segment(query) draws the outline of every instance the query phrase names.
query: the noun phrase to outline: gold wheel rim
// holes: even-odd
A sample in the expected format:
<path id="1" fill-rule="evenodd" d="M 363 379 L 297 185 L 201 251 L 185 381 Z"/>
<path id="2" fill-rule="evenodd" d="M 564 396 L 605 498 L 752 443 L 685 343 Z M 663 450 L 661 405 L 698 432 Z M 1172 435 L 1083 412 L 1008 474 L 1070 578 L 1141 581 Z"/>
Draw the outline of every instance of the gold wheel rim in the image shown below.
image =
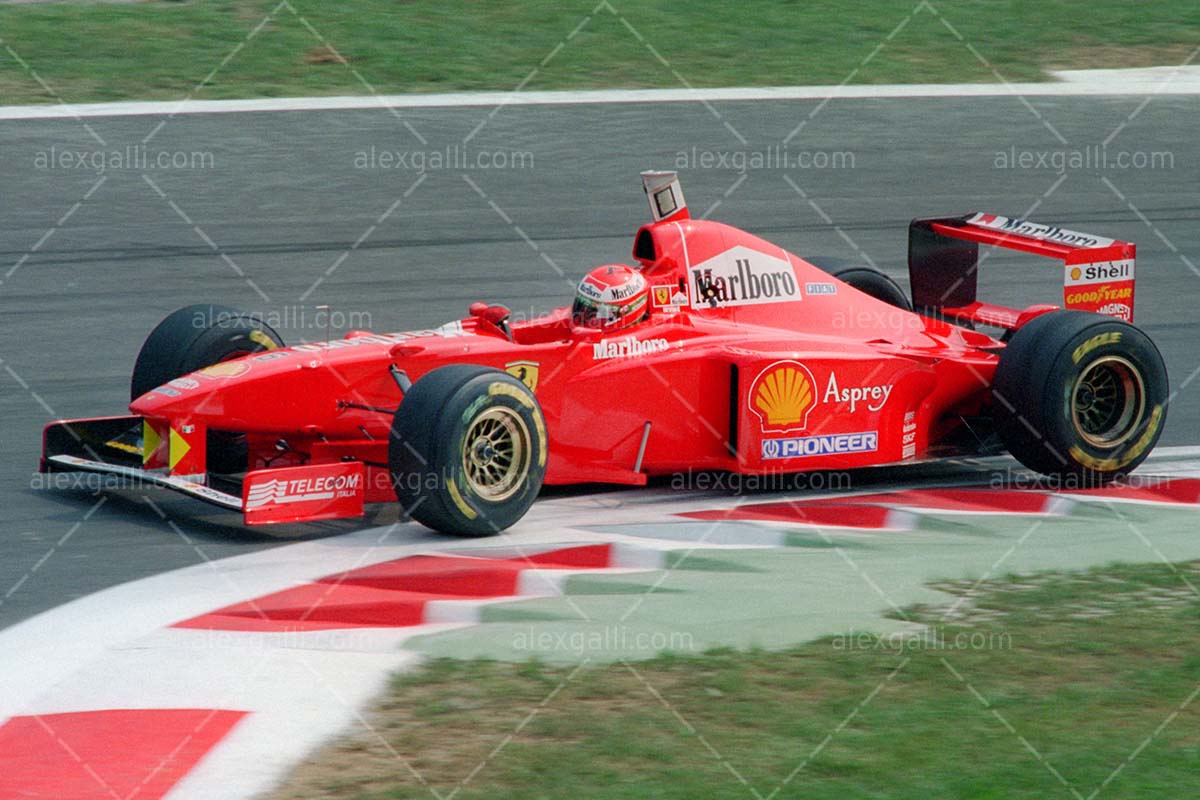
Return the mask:
<path id="1" fill-rule="evenodd" d="M 504 406 L 495 406 L 480 413 L 469 424 L 463 447 L 463 470 L 471 490 L 478 496 L 490 502 L 503 502 L 519 492 L 529 468 L 531 452 L 529 429 L 517 412 Z"/>
<path id="2" fill-rule="evenodd" d="M 1145 410 L 1145 386 L 1140 372 L 1126 359 L 1119 356 L 1104 356 L 1089 364 L 1076 379 L 1070 397 L 1072 420 L 1078 437 L 1095 448 L 1110 449 L 1121 445 L 1133 436 Z"/>

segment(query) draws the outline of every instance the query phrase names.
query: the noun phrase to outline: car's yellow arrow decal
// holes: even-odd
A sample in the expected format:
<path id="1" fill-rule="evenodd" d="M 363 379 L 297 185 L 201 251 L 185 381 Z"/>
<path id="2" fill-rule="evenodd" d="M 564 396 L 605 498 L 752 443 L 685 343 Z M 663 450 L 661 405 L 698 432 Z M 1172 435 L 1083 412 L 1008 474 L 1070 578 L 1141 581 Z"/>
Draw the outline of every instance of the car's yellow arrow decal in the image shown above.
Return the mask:
<path id="1" fill-rule="evenodd" d="M 143 464 L 149 463 L 154 454 L 161 445 L 161 439 L 157 432 L 148 420 L 143 419 L 143 447 L 142 452 Z"/>
<path id="2" fill-rule="evenodd" d="M 169 467 L 173 472 L 176 466 L 187 454 L 190 451 L 191 447 L 183 437 L 172 426 L 169 436 Z"/>

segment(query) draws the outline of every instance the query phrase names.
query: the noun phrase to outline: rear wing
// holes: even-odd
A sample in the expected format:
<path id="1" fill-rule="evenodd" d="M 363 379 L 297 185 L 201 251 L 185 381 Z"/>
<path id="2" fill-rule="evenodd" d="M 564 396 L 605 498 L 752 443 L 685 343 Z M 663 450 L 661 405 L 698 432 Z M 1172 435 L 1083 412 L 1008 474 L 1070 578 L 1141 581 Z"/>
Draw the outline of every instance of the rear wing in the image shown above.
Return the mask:
<path id="1" fill-rule="evenodd" d="M 1019 219 L 984 213 L 975 213 L 962 216 L 914 219 L 909 226 L 908 264 L 913 301 L 918 310 L 1012 329 L 1020 326 L 1021 310 L 980 302 L 976 296 L 980 244 L 1002 247 L 1060 260 L 1063 264 L 1063 307 L 1109 315 L 1132 323 L 1134 308 L 1135 244 Z"/>

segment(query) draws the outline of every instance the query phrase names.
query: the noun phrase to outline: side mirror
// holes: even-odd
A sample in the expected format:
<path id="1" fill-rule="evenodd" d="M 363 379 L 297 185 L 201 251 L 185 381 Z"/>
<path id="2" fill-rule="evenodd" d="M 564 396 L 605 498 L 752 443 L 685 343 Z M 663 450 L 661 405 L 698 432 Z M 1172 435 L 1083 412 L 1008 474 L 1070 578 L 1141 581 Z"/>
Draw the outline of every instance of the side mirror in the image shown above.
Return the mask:
<path id="1" fill-rule="evenodd" d="M 493 305 L 482 302 L 476 302 L 469 306 L 469 314 L 474 317 L 493 326 L 511 342 L 513 338 L 508 322 L 512 312 L 506 306 L 497 304 Z"/>

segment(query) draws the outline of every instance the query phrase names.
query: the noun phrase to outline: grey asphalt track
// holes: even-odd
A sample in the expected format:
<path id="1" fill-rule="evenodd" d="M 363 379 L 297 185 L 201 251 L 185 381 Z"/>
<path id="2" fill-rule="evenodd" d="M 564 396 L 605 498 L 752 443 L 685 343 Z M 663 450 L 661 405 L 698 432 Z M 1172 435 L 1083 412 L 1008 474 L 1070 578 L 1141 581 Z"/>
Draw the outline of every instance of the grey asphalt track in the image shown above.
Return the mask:
<path id="1" fill-rule="evenodd" d="M 350 522 L 246 533 L 234 516 L 161 491 L 47 491 L 35 475 L 42 426 L 51 418 L 123 412 L 131 367 L 144 336 L 171 309 L 194 302 L 215 301 L 286 319 L 279 330 L 289 342 L 324 338 L 314 307 L 327 303 L 349 322 L 388 331 L 429 327 L 462 315 L 473 299 L 505 302 L 518 314 L 539 313 L 566 302 L 577 275 L 599 262 L 627 260 L 633 231 L 648 217 L 637 174 L 641 169 L 679 167 L 692 210 L 751 230 L 827 265 L 875 263 L 905 283 L 906 224 L 911 217 L 981 210 L 1020 215 L 1138 243 L 1138 320 L 1161 348 L 1176 392 L 1162 444 L 1197 444 L 1200 307 L 1200 152 L 1195 143 L 1200 104 L 1187 97 L 1049 98 L 998 97 L 523 107 L 413 110 L 397 115 L 381 110 L 178 116 L 156 130 L 146 153 L 211 153 L 194 169 L 64 168 L 49 160 L 128 151 L 167 118 L 89 118 L 95 137 L 75 119 L 0 122 L 0 172 L 4 177 L 0 237 L 0 627 L 113 584 L 173 568 L 359 526 Z M 1061 277 L 1055 263 L 997 252 L 982 269 L 982 298 L 1013 304 L 1057 301 Z M 526 169 L 495 169 L 433 161 L 461 159 L 464 152 L 526 153 Z M 1096 148 L 1122 124 L 1107 149 L 1111 167 L 1053 165 L 1068 152 Z M 783 155 L 809 163 L 840 159 L 841 168 L 737 168 Z M 1160 153 L 1158 168 L 1116 168 L 1122 150 L 1134 159 Z M 404 152 L 407 167 L 379 168 L 384 152 Z M 382 507 L 369 522 L 394 521 L 396 510 Z M 773 149 L 803 122 L 785 150 Z M 461 141 L 487 119 L 465 149 Z M 1027 158 L 1029 169 L 1002 165 Z"/>

